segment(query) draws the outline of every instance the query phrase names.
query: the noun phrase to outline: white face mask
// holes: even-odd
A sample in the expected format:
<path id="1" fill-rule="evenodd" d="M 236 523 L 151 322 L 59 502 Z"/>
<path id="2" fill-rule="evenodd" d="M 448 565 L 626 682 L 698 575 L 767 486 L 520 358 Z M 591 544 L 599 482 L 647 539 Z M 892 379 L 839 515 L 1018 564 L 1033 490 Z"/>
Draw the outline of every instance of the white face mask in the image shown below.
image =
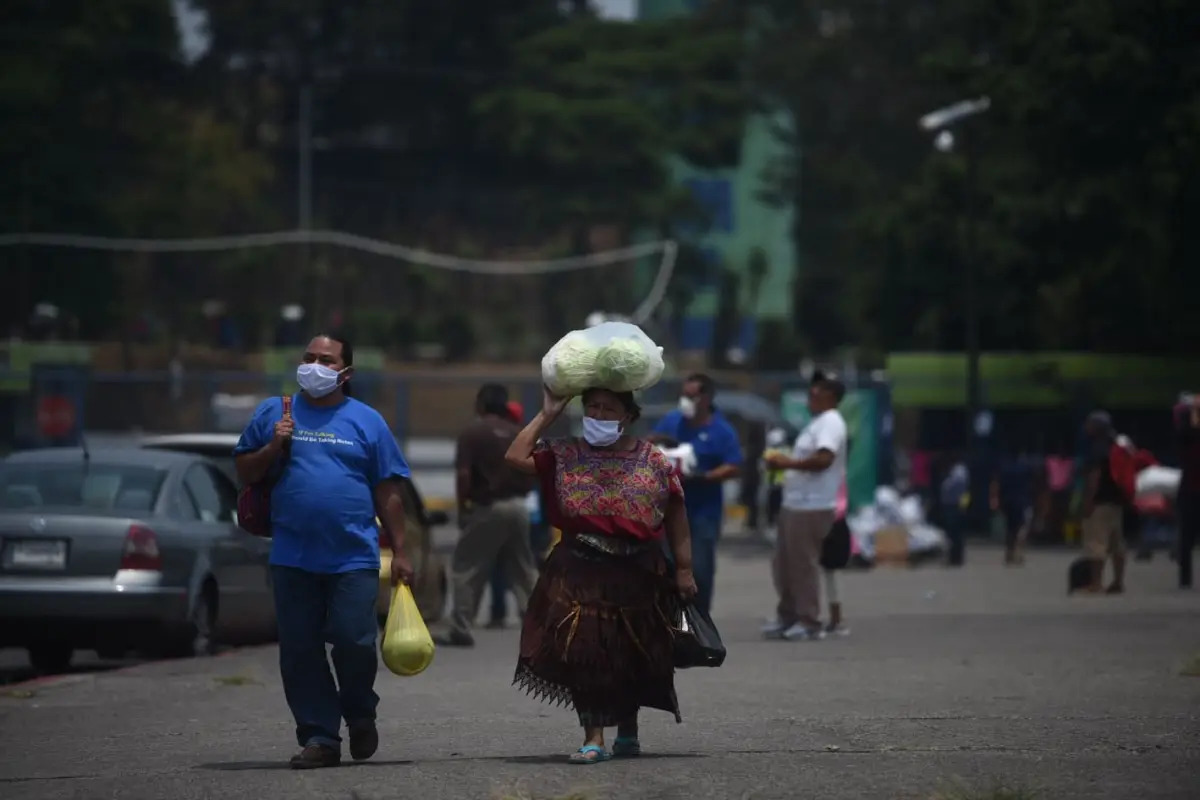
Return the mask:
<path id="1" fill-rule="evenodd" d="M 621 421 L 600 420 L 585 416 L 582 421 L 584 439 L 592 446 L 605 447 L 613 444 L 621 437 Z"/>
<path id="2" fill-rule="evenodd" d="M 697 410 L 697 405 L 695 400 L 686 396 L 681 396 L 679 400 L 679 409 L 684 418 L 691 419 L 695 417 Z"/>
<path id="3" fill-rule="evenodd" d="M 315 363 L 304 363 L 297 368 L 297 381 L 302 390 L 311 397 L 318 398 L 327 396 L 337 388 L 341 372 L 321 364 Z"/>

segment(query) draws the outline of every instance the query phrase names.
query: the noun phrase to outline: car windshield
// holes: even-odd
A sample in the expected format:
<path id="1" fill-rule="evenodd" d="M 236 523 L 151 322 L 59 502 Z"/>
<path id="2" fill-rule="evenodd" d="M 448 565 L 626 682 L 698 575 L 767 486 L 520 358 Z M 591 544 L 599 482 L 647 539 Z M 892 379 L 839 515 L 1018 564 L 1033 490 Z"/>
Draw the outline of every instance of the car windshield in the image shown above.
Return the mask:
<path id="1" fill-rule="evenodd" d="M 47 507 L 144 513 L 154 509 L 167 472 L 153 467 L 118 465 L 86 465 L 82 463 L 0 464 L 0 509 L 13 510 Z"/>

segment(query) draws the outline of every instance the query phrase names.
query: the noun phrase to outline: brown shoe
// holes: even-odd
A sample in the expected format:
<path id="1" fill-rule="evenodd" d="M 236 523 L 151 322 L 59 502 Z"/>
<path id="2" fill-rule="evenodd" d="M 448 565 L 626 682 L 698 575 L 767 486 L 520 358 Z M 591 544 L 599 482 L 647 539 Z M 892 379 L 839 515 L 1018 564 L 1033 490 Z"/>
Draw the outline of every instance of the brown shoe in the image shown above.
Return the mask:
<path id="1" fill-rule="evenodd" d="M 355 724 L 349 728 L 349 751 L 353 760 L 360 761 L 371 758 L 377 751 L 379 744 L 379 734 L 374 721 Z"/>
<path id="2" fill-rule="evenodd" d="M 324 745 L 313 744 L 305 747 L 301 752 L 291 758 L 289 766 L 293 769 L 315 769 L 340 766 L 341 755 L 339 751 L 331 747 Z"/>

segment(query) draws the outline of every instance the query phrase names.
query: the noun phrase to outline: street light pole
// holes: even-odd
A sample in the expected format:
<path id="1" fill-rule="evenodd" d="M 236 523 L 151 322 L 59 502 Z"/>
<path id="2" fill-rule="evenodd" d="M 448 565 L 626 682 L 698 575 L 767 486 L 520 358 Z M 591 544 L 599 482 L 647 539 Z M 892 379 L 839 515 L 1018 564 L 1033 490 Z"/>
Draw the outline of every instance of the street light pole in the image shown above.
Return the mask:
<path id="1" fill-rule="evenodd" d="M 982 401 L 977 284 L 978 266 L 976 262 L 977 208 L 977 154 L 975 148 L 975 138 L 970 131 L 964 131 L 962 138 L 966 172 L 963 211 L 965 217 L 963 250 L 964 254 L 964 339 L 966 362 L 966 440 L 970 455 L 974 456 L 976 448 L 971 446 L 982 433 L 979 429 Z"/>
<path id="2" fill-rule="evenodd" d="M 971 513 L 979 510 L 987 493 L 987 482 L 982 472 L 981 443 L 990 433 L 990 416 L 984 413 L 981 381 L 976 250 L 977 220 L 977 157 L 976 138 L 970 128 L 965 128 L 960 137 L 966 172 L 964 196 L 962 200 L 964 219 L 963 242 L 963 281 L 964 345 L 966 365 L 966 386 L 964 416 L 964 441 L 970 476 Z M 924 131 L 936 133 L 935 146 L 942 151 L 954 150 L 956 136 L 949 130 L 954 125 L 984 113 L 990 108 L 991 99 L 985 96 L 972 100 L 964 100 L 920 117 L 919 124 Z M 961 560 L 961 548 L 956 548 L 957 558 Z"/>
<path id="3" fill-rule="evenodd" d="M 965 349 L 966 362 L 966 404 L 965 441 L 969 448 L 976 436 L 976 427 L 982 404 L 977 286 L 977 268 L 975 263 L 977 172 L 975 138 L 969 130 L 964 130 L 962 150 L 966 166 L 966 184 L 963 201 L 965 224 L 963 248 Z M 937 132 L 935 143 L 939 150 L 948 151 L 955 147 L 955 138 L 949 129 L 956 124 L 984 113 L 990 108 L 991 100 L 985 96 L 972 100 L 964 100 L 926 114 L 919 121 L 920 128 L 928 132 Z"/>

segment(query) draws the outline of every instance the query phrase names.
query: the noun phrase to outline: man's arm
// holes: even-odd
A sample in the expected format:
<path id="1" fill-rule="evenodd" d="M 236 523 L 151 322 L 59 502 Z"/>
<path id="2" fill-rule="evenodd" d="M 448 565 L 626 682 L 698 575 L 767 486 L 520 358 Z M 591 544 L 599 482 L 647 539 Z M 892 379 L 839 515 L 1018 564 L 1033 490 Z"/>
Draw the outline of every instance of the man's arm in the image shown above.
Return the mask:
<path id="1" fill-rule="evenodd" d="M 386 538 L 393 553 L 403 552 L 406 518 L 403 506 L 403 495 L 399 477 L 382 481 L 376 485 L 373 491 L 375 506 Z"/>
<path id="2" fill-rule="evenodd" d="M 411 478 L 411 471 L 392 433 L 383 418 L 379 417 L 377 421 L 377 429 L 372 448 L 374 452 L 368 475 L 373 487 L 373 497 L 382 528 L 393 553 L 402 553 L 406 520 L 403 507 L 403 495 L 400 481 Z"/>
<path id="3" fill-rule="evenodd" d="M 741 449 L 736 432 L 731 426 L 726 425 L 723 432 L 722 458 L 723 464 L 705 473 L 700 477 L 704 480 L 712 482 L 724 482 L 737 477 L 741 474 L 741 469 L 743 458 Z"/>
<path id="4" fill-rule="evenodd" d="M 801 459 L 789 458 L 781 458 L 776 460 L 778 468 L 806 472 L 820 472 L 830 468 L 835 460 L 837 450 L 844 446 L 846 433 L 843 425 L 822 425 L 819 429 L 813 432 L 816 437 L 816 451 L 809 456 Z"/>
<path id="5" fill-rule="evenodd" d="M 282 455 L 286 437 L 278 434 L 272 421 L 275 404 L 271 399 L 261 404 L 240 437 L 233 451 L 237 476 L 243 485 L 251 485 L 261 482 L 268 474 L 271 468 Z M 280 413 L 282 413 L 282 403 L 280 403 Z M 290 437 L 290 429 L 286 432 Z"/>
<path id="6" fill-rule="evenodd" d="M 459 437 L 456 444 L 455 461 L 455 491 L 457 512 L 460 520 L 464 518 L 468 508 L 471 489 L 474 456 L 472 440 L 469 431 L 464 431 Z"/>

